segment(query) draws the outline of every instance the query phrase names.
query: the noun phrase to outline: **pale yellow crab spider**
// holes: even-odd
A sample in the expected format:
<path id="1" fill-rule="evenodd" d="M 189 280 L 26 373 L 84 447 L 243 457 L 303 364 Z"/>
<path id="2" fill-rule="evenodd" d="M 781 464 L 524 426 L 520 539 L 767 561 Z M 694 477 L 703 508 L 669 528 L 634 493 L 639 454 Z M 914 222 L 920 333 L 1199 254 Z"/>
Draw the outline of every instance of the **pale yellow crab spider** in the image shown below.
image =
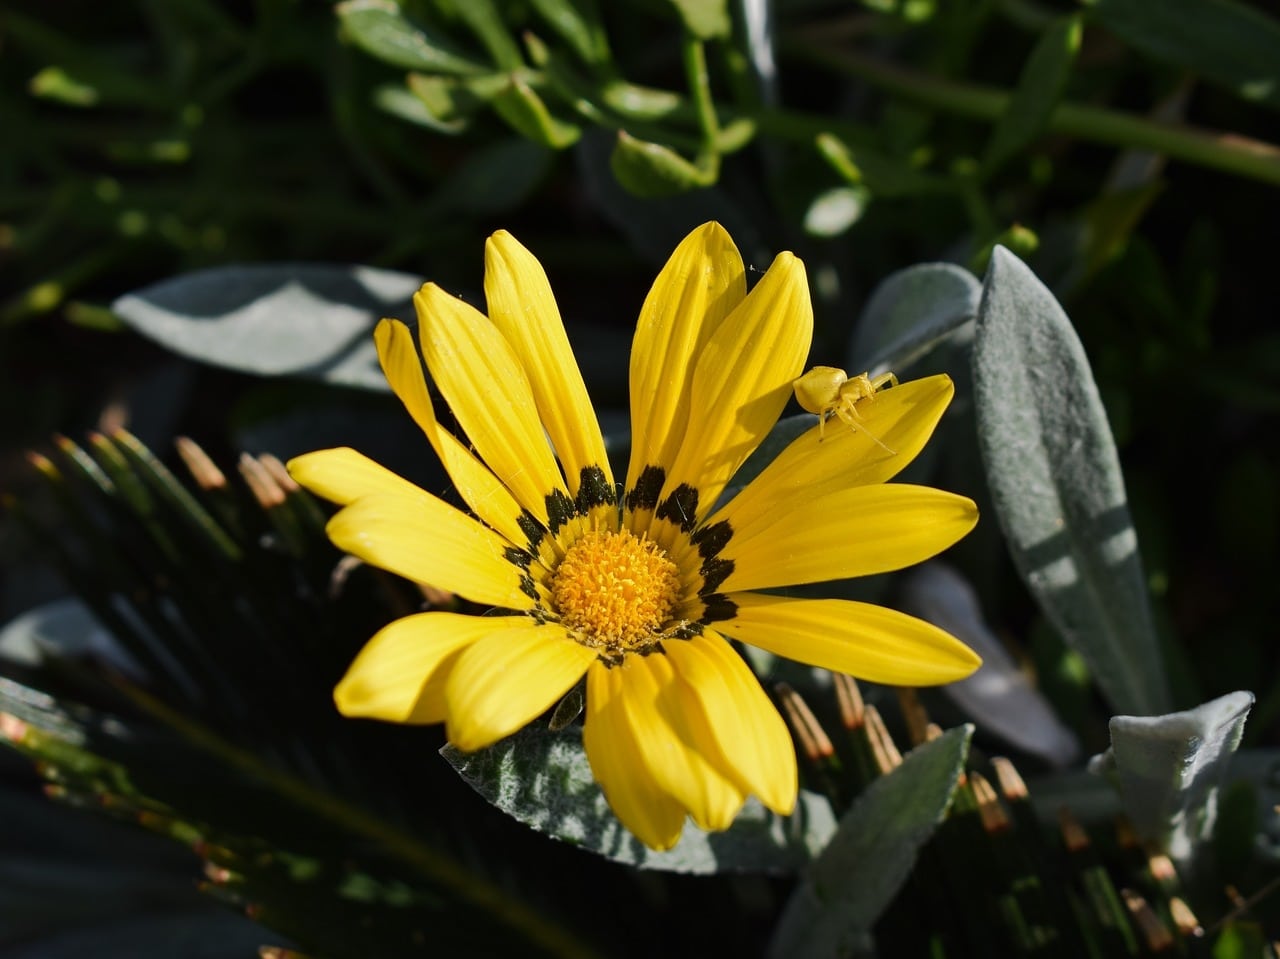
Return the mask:
<path id="1" fill-rule="evenodd" d="M 887 385 L 896 386 L 899 382 L 892 372 L 883 373 L 873 379 L 866 372 L 849 378 L 843 369 L 824 366 L 816 366 L 792 382 L 797 402 L 805 411 L 819 415 L 819 438 L 822 439 L 826 419 L 833 414 L 854 430 L 860 429 L 887 452 L 894 453 L 881 440 L 866 430 L 856 405 L 863 400 L 873 398 L 876 392 Z"/>

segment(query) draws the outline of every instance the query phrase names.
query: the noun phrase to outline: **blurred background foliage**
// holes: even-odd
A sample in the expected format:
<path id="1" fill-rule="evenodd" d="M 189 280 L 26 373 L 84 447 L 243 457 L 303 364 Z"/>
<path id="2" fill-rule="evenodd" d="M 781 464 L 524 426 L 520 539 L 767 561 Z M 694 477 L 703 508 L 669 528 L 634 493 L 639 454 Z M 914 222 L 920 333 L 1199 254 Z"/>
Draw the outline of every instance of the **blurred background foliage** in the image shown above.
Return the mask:
<path id="1" fill-rule="evenodd" d="M 750 265 L 763 269 L 778 249 L 793 249 L 809 268 L 818 326 L 812 362 L 848 367 L 856 321 L 880 279 L 912 263 L 947 260 L 981 274 L 997 241 L 1024 257 L 1068 310 L 1090 359 L 1120 452 L 1178 708 L 1236 689 L 1259 696 L 1244 736 L 1252 745 L 1275 746 L 1280 732 L 1279 596 L 1273 585 L 1280 507 L 1276 421 L 1280 411 L 1280 335 L 1271 260 L 1280 238 L 1280 124 L 1280 26 L 1266 5 L 1214 0 L 1039 2 L 1032 0 L 618 0 L 351 0 L 336 4 L 298 0 L 133 0 L 109 4 L 11 0 L 0 13 L 0 130 L 0 486 L 8 505 L 37 481 L 25 451 L 50 448 L 49 434 L 128 429 L 169 459 L 176 434 L 194 435 L 224 464 L 244 449 L 286 455 L 348 441 L 440 491 L 446 485 L 387 394 L 315 379 L 260 379 L 249 356 L 209 366 L 139 336 L 113 304 L 123 295 L 195 269 L 264 262 L 363 264 L 427 278 L 476 300 L 484 235 L 509 228 L 547 267 L 596 404 L 622 411 L 629 332 L 655 268 L 687 229 L 713 217 L 728 227 Z M 992 522 L 955 551 L 1004 640 L 1092 752 L 1106 747 L 1105 711 L 1017 579 Z M 0 521 L 1 621 L 65 592 L 65 584 L 36 563 L 10 512 Z M 957 416 L 944 485 L 984 498 L 967 421 Z M 338 645 L 321 673 L 339 669 L 350 648 Z"/>

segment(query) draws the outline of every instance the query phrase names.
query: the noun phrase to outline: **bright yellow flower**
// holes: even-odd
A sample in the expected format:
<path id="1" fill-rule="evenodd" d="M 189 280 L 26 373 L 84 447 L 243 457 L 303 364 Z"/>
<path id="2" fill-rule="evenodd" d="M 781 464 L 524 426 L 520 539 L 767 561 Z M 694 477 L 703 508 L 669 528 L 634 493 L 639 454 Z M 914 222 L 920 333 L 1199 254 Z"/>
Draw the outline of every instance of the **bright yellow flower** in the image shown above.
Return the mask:
<path id="1" fill-rule="evenodd" d="M 804 267 L 783 252 L 748 294 L 743 261 L 724 229 L 711 222 L 688 235 L 662 270 L 641 310 L 630 362 L 632 454 L 625 485 L 614 483 L 598 423 L 570 348 L 548 280 L 538 261 L 508 233 L 498 232 L 486 244 L 485 285 L 488 317 L 430 283 L 415 296 L 422 358 L 465 435 L 465 442 L 439 426 L 409 327 L 384 319 L 374 336 L 389 383 L 432 443 L 474 519 L 348 448 L 309 453 L 288 464 L 299 483 L 344 506 L 327 525 L 334 544 L 374 565 L 500 611 L 484 617 L 429 611 L 394 621 L 369 640 L 334 693 L 344 715 L 410 723 L 446 722 L 448 739 L 463 751 L 486 747 L 539 717 L 586 676 L 585 751 L 618 819 L 647 845 L 663 850 L 677 843 L 687 813 L 704 830 L 727 829 L 750 793 L 780 815 L 792 812 L 797 793 L 796 758 L 785 723 L 727 636 L 789 658 L 883 683 L 917 685 L 947 682 L 971 674 L 980 659 L 947 633 L 896 611 L 853 601 L 791 598 L 757 591 L 886 572 L 932 557 L 970 531 L 977 518 L 972 501 L 930 488 L 886 483 L 920 451 L 953 394 L 945 375 L 907 382 L 861 400 L 855 425 L 817 425 L 793 442 L 747 487 L 718 507 L 728 482 L 781 415 L 810 348 L 812 313 Z"/>

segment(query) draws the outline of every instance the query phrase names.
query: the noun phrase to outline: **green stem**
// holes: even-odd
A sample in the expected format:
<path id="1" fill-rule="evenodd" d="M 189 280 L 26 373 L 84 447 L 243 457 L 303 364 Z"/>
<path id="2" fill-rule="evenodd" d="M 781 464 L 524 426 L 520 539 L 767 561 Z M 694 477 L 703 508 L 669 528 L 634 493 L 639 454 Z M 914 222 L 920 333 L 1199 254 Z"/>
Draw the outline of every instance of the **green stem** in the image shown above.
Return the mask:
<path id="1" fill-rule="evenodd" d="M 1049 116 L 1048 131 L 1123 147 L 1151 150 L 1201 166 L 1280 185 L 1280 146 L 1237 135 L 1161 122 L 1108 109 L 1064 102 Z M 795 37 L 784 44 L 785 50 L 841 74 L 859 77 L 891 93 L 926 106 L 993 122 L 1004 115 L 1012 95 L 996 88 L 957 83 L 908 71 L 849 51 L 825 49 L 810 38 Z"/>
<path id="2" fill-rule="evenodd" d="M 686 31 L 682 40 L 682 54 L 687 79 L 693 99 L 698 124 L 703 136 L 703 147 L 707 150 L 714 150 L 719 133 L 719 126 L 711 93 L 704 43 Z"/>

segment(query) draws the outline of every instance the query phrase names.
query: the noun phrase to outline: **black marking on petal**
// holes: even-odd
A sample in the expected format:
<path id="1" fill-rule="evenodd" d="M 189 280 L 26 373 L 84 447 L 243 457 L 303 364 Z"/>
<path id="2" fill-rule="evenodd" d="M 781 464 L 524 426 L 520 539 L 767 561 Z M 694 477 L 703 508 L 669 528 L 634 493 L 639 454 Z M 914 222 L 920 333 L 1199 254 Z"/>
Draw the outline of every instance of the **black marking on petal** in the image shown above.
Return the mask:
<path id="1" fill-rule="evenodd" d="M 696 530 L 690 538 L 691 543 L 696 546 L 704 560 L 710 559 L 718 555 L 732 537 L 733 531 L 729 520 L 724 520 L 718 523 Z"/>
<path id="2" fill-rule="evenodd" d="M 519 587 L 521 592 L 538 603 L 541 599 L 534 580 L 527 574 L 520 576 L 520 583 Z"/>
<path id="3" fill-rule="evenodd" d="M 698 491 L 688 484 L 681 483 L 657 508 L 655 516 L 674 523 L 687 533 L 695 527 L 698 502 Z"/>
<path id="4" fill-rule="evenodd" d="M 504 549 L 504 557 L 514 565 L 527 572 L 534 557 L 529 553 L 515 547 L 508 547 Z"/>
<path id="5" fill-rule="evenodd" d="M 576 499 L 576 510 L 581 515 L 587 515 L 593 507 L 616 503 L 616 492 L 601 468 L 597 466 L 582 467 L 580 474 L 580 484 Z"/>
<path id="6" fill-rule="evenodd" d="M 621 651 L 606 650 L 599 651 L 597 658 L 607 667 L 611 668 L 622 665 L 626 656 Z"/>
<path id="7" fill-rule="evenodd" d="M 703 562 L 700 572 L 704 584 L 699 590 L 699 596 L 704 598 L 715 592 L 734 570 L 735 564 L 733 560 L 719 559 L 710 559 Z"/>
<path id="8" fill-rule="evenodd" d="M 737 604 L 728 598 L 725 594 L 717 593 L 713 593 L 701 597 L 704 604 L 704 612 L 700 620 L 701 624 L 708 624 L 712 622 L 730 620 L 734 618 L 738 609 Z"/>
<path id="9" fill-rule="evenodd" d="M 576 514 L 575 504 L 564 491 L 556 489 L 546 496 L 545 501 L 548 515 L 549 531 L 554 535 Z"/>
<path id="10" fill-rule="evenodd" d="M 646 657 L 654 653 L 666 655 L 666 651 L 660 640 L 636 651 L 640 655 Z"/>
<path id="11" fill-rule="evenodd" d="M 530 553 L 535 553 L 546 531 L 536 517 L 527 510 L 523 510 L 517 519 L 517 523 L 528 539 L 528 549 Z"/>
<path id="12" fill-rule="evenodd" d="M 625 503 L 627 509 L 631 511 L 654 509 L 656 505 L 666 478 L 665 468 L 659 466 L 649 465 L 644 468 L 631 491 L 626 494 Z"/>
<path id="13" fill-rule="evenodd" d="M 682 625 L 674 630 L 669 634 L 669 638 L 684 640 L 688 640 L 700 635 L 703 633 L 703 624 L 698 622 L 690 622 Z"/>

